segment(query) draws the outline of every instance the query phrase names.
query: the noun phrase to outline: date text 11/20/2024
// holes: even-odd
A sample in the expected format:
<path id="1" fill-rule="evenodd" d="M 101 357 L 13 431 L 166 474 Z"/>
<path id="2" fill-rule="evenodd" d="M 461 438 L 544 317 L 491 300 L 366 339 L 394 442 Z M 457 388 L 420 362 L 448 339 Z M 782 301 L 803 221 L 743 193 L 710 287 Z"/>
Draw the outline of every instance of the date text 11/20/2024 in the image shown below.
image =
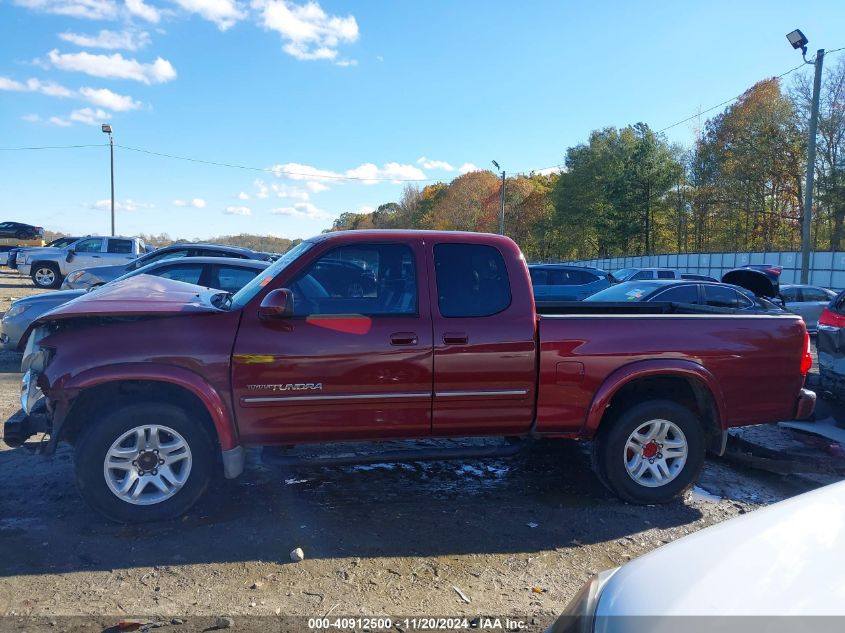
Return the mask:
<path id="1" fill-rule="evenodd" d="M 472 618 L 463 616 L 453 617 L 429 617 L 422 616 L 396 619 L 387 617 L 362 617 L 308 618 L 307 625 L 308 630 L 360 630 L 364 629 L 372 631 L 389 630 L 399 627 L 405 630 L 433 631 L 442 630 L 468 630 L 491 631 L 495 630 L 514 631 L 525 629 L 527 625 L 526 621 L 518 618 L 506 617 L 481 616 Z"/>

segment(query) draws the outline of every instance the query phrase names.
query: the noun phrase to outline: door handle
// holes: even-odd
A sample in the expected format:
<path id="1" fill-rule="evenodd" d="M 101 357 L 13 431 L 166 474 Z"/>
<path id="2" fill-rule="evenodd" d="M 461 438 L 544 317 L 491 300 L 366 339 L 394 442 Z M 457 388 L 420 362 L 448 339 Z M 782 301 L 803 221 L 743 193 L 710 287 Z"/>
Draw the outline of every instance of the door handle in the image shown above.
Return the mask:
<path id="1" fill-rule="evenodd" d="M 399 332 L 397 333 L 391 334 L 390 339 L 391 345 L 416 345 L 418 342 L 418 337 L 416 333 L 410 332 Z"/>
<path id="2" fill-rule="evenodd" d="M 468 337 L 466 333 L 456 332 L 448 332 L 443 334 L 443 342 L 448 345 L 455 344 L 466 344 L 468 341 Z"/>

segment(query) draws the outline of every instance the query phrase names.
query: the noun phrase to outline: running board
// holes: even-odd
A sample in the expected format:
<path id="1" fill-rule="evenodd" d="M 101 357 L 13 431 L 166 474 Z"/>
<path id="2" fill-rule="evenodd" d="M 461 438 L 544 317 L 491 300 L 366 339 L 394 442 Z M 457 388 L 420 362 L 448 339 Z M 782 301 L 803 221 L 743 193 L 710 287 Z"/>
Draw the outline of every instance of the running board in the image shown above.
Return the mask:
<path id="1" fill-rule="evenodd" d="M 435 461 L 463 459 L 502 458 L 516 455 L 532 443 L 532 439 L 523 439 L 503 445 L 452 447 L 431 447 L 416 449 L 405 449 L 381 452 L 331 455 L 291 456 L 273 454 L 273 449 L 265 448 L 262 453 L 262 460 L 265 464 L 291 467 L 306 466 L 334 466 L 381 463 Z"/>

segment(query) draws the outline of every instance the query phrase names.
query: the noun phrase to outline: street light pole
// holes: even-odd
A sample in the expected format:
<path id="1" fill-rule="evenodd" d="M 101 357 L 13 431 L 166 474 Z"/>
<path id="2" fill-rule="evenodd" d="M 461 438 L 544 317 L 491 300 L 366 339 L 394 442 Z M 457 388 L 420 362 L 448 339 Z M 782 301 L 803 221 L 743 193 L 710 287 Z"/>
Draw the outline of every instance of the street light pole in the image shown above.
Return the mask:
<path id="1" fill-rule="evenodd" d="M 504 170 L 501 170 L 501 180 L 500 201 L 499 230 L 499 234 L 504 235 L 505 198 L 506 174 Z M 498 163 L 494 159 L 492 163 L 496 168 L 497 170 L 501 169 Z"/>
<path id="2" fill-rule="evenodd" d="M 112 128 L 110 124 L 102 124 L 102 131 L 109 135 L 110 157 L 111 196 L 111 236 L 115 236 L 115 204 L 114 181 L 114 149 L 112 133 Z"/>
<path id="3" fill-rule="evenodd" d="M 804 62 L 815 66 L 814 84 L 811 105 L 811 111 L 808 134 L 807 159 L 801 239 L 801 272 L 800 279 L 802 284 L 809 284 L 809 277 L 812 230 L 812 212 L 817 129 L 823 61 L 825 53 L 825 49 L 819 49 L 814 60 L 809 62 L 806 58 L 808 38 L 798 28 L 785 36 L 793 48 L 801 51 Z"/>
<path id="4" fill-rule="evenodd" d="M 810 253 L 811 247 L 811 230 L 814 178 L 818 116 L 823 61 L 825 50 L 819 48 L 815 60 L 815 73 L 809 125 L 809 135 L 807 151 L 807 162 L 804 199 L 804 213 L 802 229 L 801 284 L 809 284 Z"/>

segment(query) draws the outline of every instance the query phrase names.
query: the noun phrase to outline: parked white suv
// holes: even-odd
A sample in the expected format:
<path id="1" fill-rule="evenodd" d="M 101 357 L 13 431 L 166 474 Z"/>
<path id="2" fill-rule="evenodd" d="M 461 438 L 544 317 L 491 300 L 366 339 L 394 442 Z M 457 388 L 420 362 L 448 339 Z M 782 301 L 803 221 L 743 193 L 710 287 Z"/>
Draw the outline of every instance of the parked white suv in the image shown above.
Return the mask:
<path id="1" fill-rule="evenodd" d="M 44 248 L 21 251 L 17 257 L 17 271 L 24 276 L 30 276 L 38 288 L 59 288 L 65 276 L 78 269 L 126 263 L 144 254 L 147 250 L 144 241 L 138 238 L 124 237 L 94 237 L 83 238 L 63 248 Z"/>

